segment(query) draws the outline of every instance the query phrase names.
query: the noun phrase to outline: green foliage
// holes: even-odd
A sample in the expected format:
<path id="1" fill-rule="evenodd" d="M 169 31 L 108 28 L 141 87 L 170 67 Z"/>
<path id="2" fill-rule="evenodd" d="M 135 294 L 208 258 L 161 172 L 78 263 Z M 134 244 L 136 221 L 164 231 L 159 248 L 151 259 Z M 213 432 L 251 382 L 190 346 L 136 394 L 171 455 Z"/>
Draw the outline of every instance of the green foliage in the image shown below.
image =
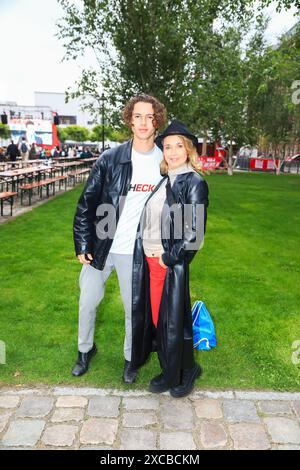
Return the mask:
<path id="1" fill-rule="evenodd" d="M 64 143 L 68 138 L 65 132 L 65 129 L 61 127 L 57 126 L 57 132 L 59 140 L 62 143 Z"/>
<path id="2" fill-rule="evenodd" d="M 7 139 L 9 139 L 11 136 L 11 132 L 9 126 L 5 124 L 1 124 L 0 122 L 0 138 Z"/>
<path id="3" fill-rule="evenodd" d="M 190 108 L 196 104 L 191 91 L 199 59 L 203 65 L 211 60 L 203 44 L 203 39 L 211 36 L 213 22 L 220 17 L 229 20 L 238 19 L 242 22 L 247 22 L 250 17 L 252 1 L 248 0 L 240 0 L 234 3 L 228 0 L 204 0 L 197 2 L 190 0 L 185 1 L 147 0 L 143 2 L 130 0 L 84 1 L 78 7 L 68 0 L 59 0 L 64 10 L 64 18 L 59 21 L 59 37 L 63 42 L 66 52 L 65 58 L 71 60 L 79 58 L 87 49 L 91 49 L 95 55 L 99 65 L 97 69 L 84 70 L 81 79 L 76 83 L 74 92 L 69 92 L 70 97 L 88 95 L 91 99 L 89 105 L 92 109 L 94 100 L 94 111 L 100 113 L 101 105 L 100 90 L 104 89 L 108 101 L 111 107 L 111 113 L 107 113 L 110 120 L 114 122 L 113 110 L 123 105 L 130 97 L 139 92 L 145 92 L 155 95 L 167 106 L 170 117 L 179 117 L 188 122 Z"/>
<path id="4" fill-rule="evenodd" d="M 64 128 L 62 133 L 64 137 L 64 140 L 72 140 L 76 142 L 83 142 L 89 140 L 90 136 L 90 134 L 89 130 L 83 127 L 76 125 L 71 125 Z"/>

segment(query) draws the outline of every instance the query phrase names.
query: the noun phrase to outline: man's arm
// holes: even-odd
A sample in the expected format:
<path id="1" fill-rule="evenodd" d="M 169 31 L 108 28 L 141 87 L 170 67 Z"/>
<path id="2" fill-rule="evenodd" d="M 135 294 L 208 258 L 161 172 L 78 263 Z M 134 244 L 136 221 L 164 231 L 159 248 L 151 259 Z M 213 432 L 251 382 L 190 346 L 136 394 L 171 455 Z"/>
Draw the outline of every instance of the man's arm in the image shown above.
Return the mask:
<path id="1" fill-rule="evenodd" d="M 103 155 L 96 162 L 90 174 L 83 191 L 79 199 L 76 212 L 74 218 L 73 231 L 75 250 L 76 254 L 81 262 L 84 262 L 85 256 L 93 252 L 93 241 L 95 237 L 95 227 L 94 223 L 96 214 L 97 206 L 99 202 L 103 186 L 103 183 L 106 171 L 106 160 Z M 90 255 L 88 259 L 92 259 Z"/>

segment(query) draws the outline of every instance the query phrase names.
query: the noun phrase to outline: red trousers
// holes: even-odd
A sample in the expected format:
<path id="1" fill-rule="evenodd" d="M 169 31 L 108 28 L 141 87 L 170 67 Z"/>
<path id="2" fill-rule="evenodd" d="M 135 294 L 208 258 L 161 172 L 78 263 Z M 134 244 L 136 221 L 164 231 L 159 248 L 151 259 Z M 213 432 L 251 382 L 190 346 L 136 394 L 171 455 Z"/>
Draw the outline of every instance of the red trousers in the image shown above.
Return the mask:
<path id="1" fill-rule="evenodd" d="M 160 266 L 159 262 L 159 258 L 155 257 L 146 257 L 150 273 L 150 293 L 152 316 L 153 324 L 157 327 L 159 311 L 163 289 L 165 278 L 167 271 L 168 270 Z"/>

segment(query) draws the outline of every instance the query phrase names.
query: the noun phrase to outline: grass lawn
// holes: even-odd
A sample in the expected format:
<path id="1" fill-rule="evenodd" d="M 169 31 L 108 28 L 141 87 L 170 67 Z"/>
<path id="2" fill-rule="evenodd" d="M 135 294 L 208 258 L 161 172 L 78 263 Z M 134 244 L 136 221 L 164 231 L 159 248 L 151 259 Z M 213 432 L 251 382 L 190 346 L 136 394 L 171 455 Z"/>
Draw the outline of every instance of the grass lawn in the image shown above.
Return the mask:
<path id="1" fill-rule="evenodd" d="M 236 174 L 233 178 L 226 175 L 211 175 L 206 177 L 210 191 L 210 203 L 205 246 L 191 264 L 191 289 L 192 301 L 200 299 L 204 300 L 215 322 L 218 345 L 214 350 L 197 352 L 197 359 L 203 367 L 204 373 L 197 383 L 198 388 L 230 389 L 268 389 L 297 391 L 300 385 L 300 365 L 292 364 L 293 342 L 300 339 L 300 247 L 299 243 L 300 223 L 300 177 L 296 175 Z M 6 343 L 6 364 L 0 364 L 0 384 L 59 384 L 127 388 L 121 381 L 123 365 L 123 311 L 116 277 L 114 272 L 107 283 L 106 295 L 98 312 L 95 340 L 99 351 L 91 364 L 89 373 L 77 379 L 69 374 L 77 355 L 77 330 L 78 278 L 81 267 L 73 254 L 72 221 L 81 186 L 5 224 L 0 227 L 1 252 L 0 259 L 0 339 Z M 158 362 L 154 353 L 150 361 L 141 369 L 135 388 L 145 388 L 152 377 L 159 372 Z"/>

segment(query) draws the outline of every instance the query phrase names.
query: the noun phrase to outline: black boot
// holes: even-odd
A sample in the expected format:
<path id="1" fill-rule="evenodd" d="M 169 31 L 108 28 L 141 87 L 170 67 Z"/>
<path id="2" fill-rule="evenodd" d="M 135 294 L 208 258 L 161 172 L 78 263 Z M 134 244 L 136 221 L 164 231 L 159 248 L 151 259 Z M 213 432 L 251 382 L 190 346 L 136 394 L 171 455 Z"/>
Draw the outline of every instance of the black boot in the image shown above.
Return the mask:
<path id="1" fill-rule="evenodd" d="M 134 383 L 137 375 L 137 369 L 132 368 L 131 364 L 132 363 L 126 360 L 125 359 L 123 374 L 123 379 L 124 383 L 129 384 L 130 384 Z"/>
<path id="2" fill-rule="evenodd" d="M 150 381 L 149 390 L 150 392 L 155 393 L 162 393 L 168 391 L 170 387 L 169 386 L 163 373 L 163 371 L 161 374 L 155 377 Z"/>
<path id="3" fill-rule="evenodd" d="M 78 354 L 78 358 L 76 363 L 72 371 L 72 375 L 77 377 L 82 375 L 87 372 L 90 360 L 96 354 L 97 350 L 97 348 L 95 344 L 93 344 L 93 346 L 91 350 L 86 353 L 81 353 L 79 350 Z"/>
<path id="4" fill-rule="evenodd" d="M 196 363 L 193 368 L 187 369 L 183 369 L 182 374 L 182 378 L 180 384 L 176 386 L 171 388 L 170 391 L 171 396 L 175 397 L 176 398 L 180 398 L 186 396 L 190 394 L 193 388 L 195 380 L 202 374 L 202 371 L 199 365 Z"/>

